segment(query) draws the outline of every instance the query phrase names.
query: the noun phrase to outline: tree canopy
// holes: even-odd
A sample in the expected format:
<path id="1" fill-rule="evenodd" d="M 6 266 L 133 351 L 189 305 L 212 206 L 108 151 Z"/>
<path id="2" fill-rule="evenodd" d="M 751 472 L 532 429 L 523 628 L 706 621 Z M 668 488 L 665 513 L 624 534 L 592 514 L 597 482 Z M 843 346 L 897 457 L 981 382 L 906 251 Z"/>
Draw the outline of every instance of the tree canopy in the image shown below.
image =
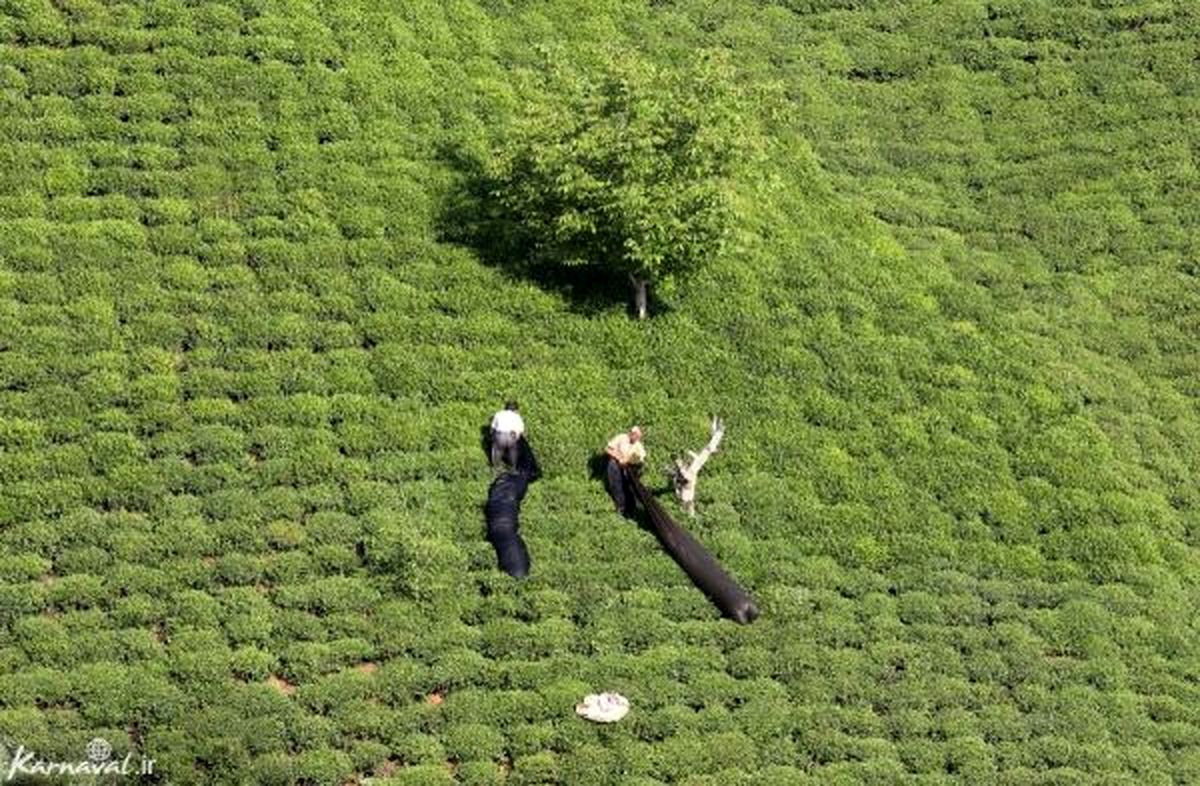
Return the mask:
<path id="1" fill-rule="evenodd" d="M 682 69 L 661 68 L 629 53 L 609 54 L 594 73 L 559 64 L 550 69 L 506 143 L 492 161 L 493 197 L 518 229 L 533 261 L 557 266 L 600 265 L 630 277 L 639 316 L 645 316 L 645 288 L 648 283 L 670 285 L 694 272 L 722 250 L 734 221 L 728 185 L 747 148 L 748 135 L 741 97 L 728 64 L 720 51 L 704 51 Z"/>

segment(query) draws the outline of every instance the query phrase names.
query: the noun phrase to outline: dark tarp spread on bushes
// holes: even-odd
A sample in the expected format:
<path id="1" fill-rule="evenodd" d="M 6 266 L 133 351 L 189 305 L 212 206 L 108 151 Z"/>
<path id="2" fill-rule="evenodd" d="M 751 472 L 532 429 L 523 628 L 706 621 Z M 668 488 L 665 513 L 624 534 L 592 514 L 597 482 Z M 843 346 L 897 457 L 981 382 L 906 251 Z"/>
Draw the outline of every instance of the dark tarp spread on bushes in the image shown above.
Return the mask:
<path id="1" fill-rule="evenodd" d="M 696 584 L 726 616 L 742 624 L 750 623 L 760 614 L 751 597 L 731 578 L 727 575 L 713 556 L 685 530 L 673 521 L 661 505 L 642 484 L 637 473 L 624 470 L 626 476 L 640 505 L 646 513 L 657 536 L 665 549 Z"/>
<path id="2" fill-rule="evenodd" d="M 487 527 L 487 538 L 496 549 L 499 566 L 511 576 L 519 578 L 526 576 L 530 568 L 530 558 L 525 544 L 519 533 L 519 518 L 520 506 L 529 484 L 540 477 L 541 471 L 533 452 L 523 435 L 518 442 L 518 459 L 515 467 L 497 477 L 490 485 L 484 509 Z"/>

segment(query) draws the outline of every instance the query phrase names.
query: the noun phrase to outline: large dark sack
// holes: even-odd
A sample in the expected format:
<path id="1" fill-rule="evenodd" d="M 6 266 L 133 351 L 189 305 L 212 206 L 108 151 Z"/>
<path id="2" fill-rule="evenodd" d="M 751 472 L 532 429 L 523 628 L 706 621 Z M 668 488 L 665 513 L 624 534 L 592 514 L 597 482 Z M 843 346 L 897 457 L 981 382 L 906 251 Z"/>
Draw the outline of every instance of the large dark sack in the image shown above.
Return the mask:
<path id="1" fill-rule="evenodd" d="M 732 578 L 727 575 L 710 552 L 681 527 L 673 521 L 661 505 L 642 484 L 637 474 L 626 471 L 626 477 L 638 501 L 646 512 L 656 534 L 664 548 L 696 584 L 725 615 L 742 624 L 749 623 L 759 616 L 759 611 L 751 598 Z"/>
<path id="2" fill-rule="evenodd" d="M 490 485 L 484 510 L 487 528 L 487 538 L 496 550 L 499 567 L 513 577 L 520 578 L 527 576 L 531 567 L 528 550 L 519 532 L 519 516 L 521 503 L 531 482 L 540 477 L 541 471 L 531 448 L 525 438 L 521 437 L 518 444 L 518 461 L 513 469 L 498 476 Z"/>

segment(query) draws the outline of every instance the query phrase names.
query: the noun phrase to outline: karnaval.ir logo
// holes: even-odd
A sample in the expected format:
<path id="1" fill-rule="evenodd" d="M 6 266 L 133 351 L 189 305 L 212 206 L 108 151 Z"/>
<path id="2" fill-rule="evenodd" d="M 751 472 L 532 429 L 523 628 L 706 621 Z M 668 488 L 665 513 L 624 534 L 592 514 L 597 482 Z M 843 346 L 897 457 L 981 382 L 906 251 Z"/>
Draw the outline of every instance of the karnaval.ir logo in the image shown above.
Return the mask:
<path id="1" fill-rule="evenodd" d="M 88 760 L 96 764 L 101 764 L 109 759 L 112 753 L 112 746 L 103 738 L 97 737 L 90 740 L 85 749 Z"/>
<path id="2" fill-rule="evenodd" d="M 131 750 L 121 758 L 113 759 L 113 746 L 103 737 L 94 737 L 82 747 L 84 758 L 78 760 L 62 761 L 47 760 L 21 744 L 14 744 L 10 738 L 0 736 L 0 784 L 10 783 L 22 776 L 80 776 L 153 774 L 155 760 L 144 756 L 136 757 Z"/>

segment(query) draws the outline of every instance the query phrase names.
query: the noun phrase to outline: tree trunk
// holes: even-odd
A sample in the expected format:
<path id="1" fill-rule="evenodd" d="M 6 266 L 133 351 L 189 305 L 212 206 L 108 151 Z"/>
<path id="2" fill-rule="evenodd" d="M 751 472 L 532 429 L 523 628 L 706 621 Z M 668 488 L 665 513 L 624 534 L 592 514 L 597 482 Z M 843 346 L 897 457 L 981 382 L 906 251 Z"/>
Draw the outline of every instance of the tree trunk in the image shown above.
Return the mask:
<path id="1" fill-rule="evenodd" d="M 648 297 L 647 293 L 648 281 L 640 278 L 630 273 L 630 281 L 633 288 L 633 296 L 636 318 L 640 320 L 647 318 L 648 314 Z"/>
<path id="2" fill-rule="evenodd" d="M 674 468 L 670 472 L 672 482 L 678 499 L 685 512 L 694 517 L 695 513 L 694 503 L 698 473 L 710 457 L 718 449 L 724 434 L 724 425 L 721 418 L 714 416 L 711 423 L 711 436 L 707 444 L 698 454 L 690 451 L 687 452 L 690 459 L 686 464 L 680 459 L 675 459 Z"/>

